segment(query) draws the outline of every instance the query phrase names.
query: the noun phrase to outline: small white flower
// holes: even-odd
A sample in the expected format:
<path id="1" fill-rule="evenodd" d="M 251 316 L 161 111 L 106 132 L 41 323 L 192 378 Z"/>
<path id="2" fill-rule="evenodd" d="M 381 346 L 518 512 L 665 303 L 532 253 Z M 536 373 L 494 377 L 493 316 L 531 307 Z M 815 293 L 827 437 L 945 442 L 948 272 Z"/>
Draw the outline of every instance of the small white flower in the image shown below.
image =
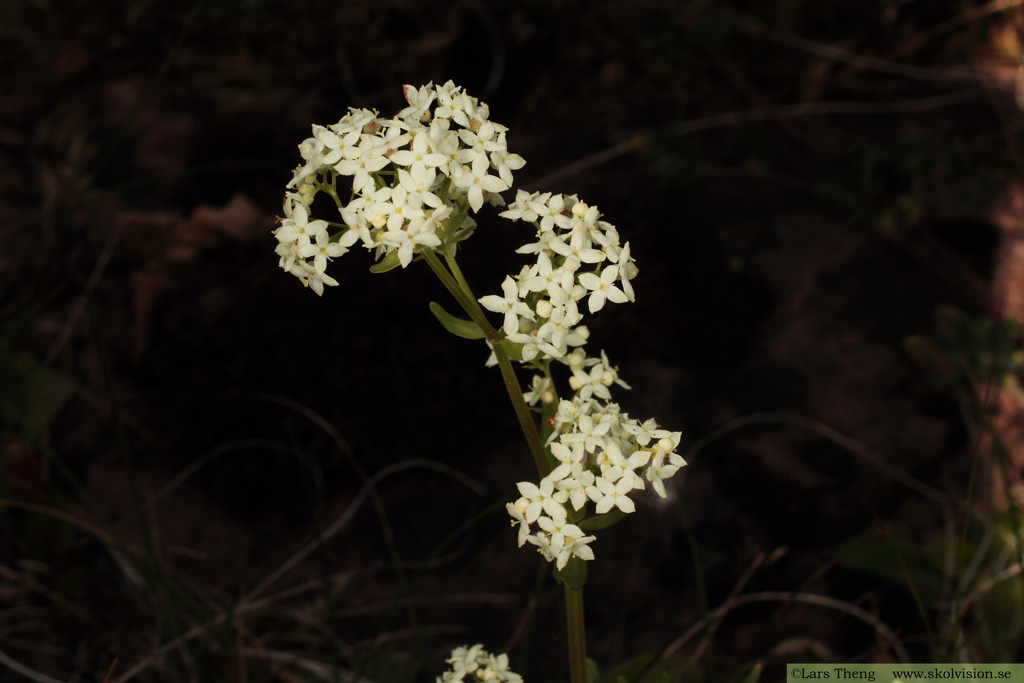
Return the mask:
<path id="1" fill-rule="evenodd" d="M 551 358 L 557 358 L 561 356 L 561 352 L 555 347 L 542 339 L 534 333 L 519 333 L 508 335 L 508 341 L 522 345 L 521 350 L 522 359 L 527 362 L 533 360 L 542 354 L 546 357 Z"/>
<path id="2" fill-rule="evenodd" d="M 512 527 L 519 526 L 518 544 L 521 548 L 527 540 L 530 530 L 530 526 L 525 517 L 524 512 L 516 504 L 508 503 L 506 509 L 512 518 Z"/>
<path id="3" fill-rule="evenodd" d="M 508 189 L 509 185 L 496 176 L 492 176 L 487 173 L 490 167 L 486 154 L 481 152 L 473 159 L 471 168 L 462 173 L 458 178 L 452 178 L 456 187 L 466 192 L 468 200 L 473 211 L 477 212 L 483 206 L 483 192 L 500 192 Z"/>
<path id="4" fill-rule="evenodd" d="M 404 186 L 399 185 L 391 190 L 389 201 L 379 202 L 373 206 L 373 210 L 379 215 L 387 216 L 387 226 L 390 231 L 399 230 L 406 222 L 424 218 L 424 213 L 416 195 L 410 195 Z"/>
<path id="5" fill-rule="evenodd" d="M 529 405 L 533 406 L 540 402 L 545 404 L 550 403 L 553 399 L 551 378 L 539 375 L 535 375 L 531 381 L 531 390 L 524 393 L 524 399 Z M 546 396 L 549 400 L 544 400 Z"/>
<path id="6" fill-rule="evenodd" d="M 320 297 L 323 293 L 325 284 L 329 286 L 337 286 L 339 283 L 333 278 L 322 272 L 319 273 L 314 271 L 307 276 L 302 282 L 314 291 Z"/>
<path id="7" fill-rule="evenodd" d="M 509 153 L 505 148 L 505 132 L 499 133 L 500 149 L 490 152 L 491 165 L 498 170 L 499 176 L 507 185 L 511 187 L 513 183 L 513 178 L 512 171 L 522 168 L 526 162 L 521 156 L 517 154 Z"/>
<path id="8" fill-rule="evenodd" d="M 606 479 L 598 477 L 595 485 L 603 496 L 596 502 L 595 512 L 600 515 L 610 511 L 613 506 L 625 513 L 631 513 L 635 511 L 635 506 L 632 500 L 627 495 L 633 488 L 633 482 L 632 477 L 623 477 L 613 484 Z"/>
<path id="9" fill-rule="evenodd" d="M 389 159 L 384 155 L 384 150 L 369 136 L 364 136 L 357 147 L 348 147 L 344 151 L 346 157 L 333 166 L 335 171 L 344 176 L 353 176 L 353 191 L 360 193 L 367 188 L 372 189 L 373 183 L 370 174 L 380 170 L 389 163 Z"/>
<path id="10" fill-rule="evenodd" d="M 298 256 L 302 258 L 314 257 L 314 268 L 317 273 L 322 273 L 326 270 L 327 260 L 347 253 L 348 249 L 357 239 L 357 234 L 353 231 L 347 231 L 341 236 L 341 240 L 332 242 L 327 231 L 323 230 L 316 235 L 315 244 L 310 244 L 300 247 L 297 252 Z"/>
<path id="11" fill-rule="evenodd" d="M 550 444 L 552 455 L 563 464 L 583 463 L 584 457 L 584 446 L 582 438 L 564 443 L 561 441 L 555 441 Z M 564 435 L 563 440 L 567 440 L 569 435 Z"/>
<path id="12" fill-rule="evenodd" d="M 545 232 L 553 230 L 556 225 L 563 229 L 569 226 L 570 217 L 562 213 L 565 209 L 565 202 L 562 195 L 549 195 L 545 193 L 530 203 L 530 208 L 534 210 L 540 219 L 540 229 Z"/>
<path id="13" fill-rule="evenodd" d="M 519 482 L 517 486 L 523 498 L 525 498 L 528 504 L 523 516 L 529 524 L 533 524 L 540 516 L 542 512 L 554 519 L 564 519 L 566 514 L 563 504 L 568 498 L 568 494 L 563 491 L 554 491 L 554 482 L 549 476 L 541 480 L 539 486 L 530 482 Z"/>
<path id="14" fill-rule="evenodd" d="M 307 207 L 302 204 L 287 200 L 285 206 L 286 218 L 282 221 L 281 225 L 274 233 L 280 243 L 286 244 L 296 242 L 300 247 L 306 245 L 316 238 L 317 233 L 328 230 L 328 223 L 323 220 L 317 220 L 309 221 L 309 215 Z"/>
<path id="15" fill-rule="evenodd" d="M 628 297 L 618 288 L 614 284 L 619 277 L 618 266 L 611 265 L 605 268 L 599 277 L 591 273 L 585 273 L 579 276 L 579 283 L 592 293 L 588 301 L 588 307 L 591 313 L 599 311 L 604 305 L 606 299 L 616 303 L 622 303 L 628 301 Z"/>
<path id="16" fill-rule="evenodd" d="M 413 136 L 412 143 L 412 149 L 393 152 L 390 156 L 391 161 L 400 166 L 424 169 L 432 169 L 437 168 L 447 163 L 448 158 L 445 154 L 437 153 L 431 149 L 431 138 L 424 128 L 424 131 Z"/>
<path id="17" fill-rule="evenodd" d="M 569 501 L 572 505 L 574 510 L 580 510 L 585 506 L 587 499 L 587 487 L 594 485 L 595 475 L 584 467 L 583 462 L 573 462 L 571 468 L 570 475 L 558 482 L 555 486 L 569 494 Z M 553 451 L 556 444 L 552 444 Z"/>
<path id="18" fill-rule="evenodd" d="M 506 276 L 502 284 L 503 297 L 492 295 L 485 296 L 479 299 L 479 303 L 485 308 L 493 312 L 504 314 L 503 329 L 506 335 L 512 335 L 519 332 L 519 316 L 532 320 L 534 317 L 532 312 L 525 302 L 519 299 L 519 288 L 511 276 Z"/>
<path id="19" fill-rule="evenodd" d="M 440 240 L 435 233 L 423 229 L 424 222 L 421 220 L 408 224 L 404 229 L 400 228 L 386 231 L 380 237 L 381 243 L 398 250 L 400 264 L 404 269 L 411 262 L 415 251 L 418 247 L 436 247 L 440 245 Z"/>
<path id="20" fill-rule="evenodd" d="M 397 114 L 397 118 L 412 121 L 421 121 L 428 116 L 430 107 L 436 97 L 436 93 L 432 82 L 419 88 L 410 85 L 403 85 L 403 92 L 406 99 L 410 106 L 402 110 Z"/>

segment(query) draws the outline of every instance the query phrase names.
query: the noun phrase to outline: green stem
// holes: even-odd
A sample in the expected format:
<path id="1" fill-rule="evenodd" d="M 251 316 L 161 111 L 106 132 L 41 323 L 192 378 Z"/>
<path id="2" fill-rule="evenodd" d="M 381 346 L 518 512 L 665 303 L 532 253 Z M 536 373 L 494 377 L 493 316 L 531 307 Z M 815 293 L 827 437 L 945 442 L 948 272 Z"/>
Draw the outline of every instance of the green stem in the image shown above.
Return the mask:
<path id="1" fill-rule="evenodd" d="M 533 417 L 525 401 L 522 391 L 508 357 L 504 350 L 499 344 L 495 344 L 493 349 L 501 371 L 504 383 L 529 446 L 539 472 L 542 477 L 546 476 L 552 471 L 546 456 L 546 452 Z"/>
<path id="2" fill-rule="evenodd" d="M 467 282 L 454 256 L 446 252 L 444 255 L 446 264 L 447 264 L 452 274 L 461 287 L 468 293 L 471 291 Z"/>
<path id="3" fill-rule="evenodd" d="M 421 254 L 439 279 L 456 301 L 477 325 L 481 327 L 488 339 L 497 334 L 480 311 L 478 316 L 479 308 L 470 292 L 464 291 L 449 271 L 445 269 L 431 250 L 424 250 Z"/>
<path id="4" fill-rule="evenodd" d="M 490 325 L 452 256 L 446 256 L 446 260 L 453 271 L 446 270 L 432 251 L 425 249 L 422 253 L 427 263 L 471 319 L 481 328 L 491 345 L 498 363 L 506 390 L 512 403 L 521 428 L 527 441 L 536 465 L 541 476 L 546 476 L 551 470 L 534 418 L 523 396 L 522 389 L 516 377 L 509 358 L 500 343 L 502 336 Z"/>
<path id="5" fill-rule="evenodd" d="M 452 255 L 445 253 L 448 270 L 443 266 L 432 251 L 424 250 L 422 254 L 430 267 L 470 318 L 480 327 L 493 350 L 500 369 L 505 387 L 533 456 L 539 473 L 543 477 L 551 472 L 544 446 L 535 420 L 527 404 L 508 355 L 501 345 L 502 335 L 488 322 L 471 289 Z M 571 683 L 586 683 L 586 641 L 582 590 L 572 590 L 564 584 Z"/>
<path id="6" fill-rule="evenodd" d="M 570 673 L 570 683 L 586 683 L 586 642 L 582 590 L 571 590 L 567 584 L 563 583 L 565 598 L 567 630 L 569 651 Z"/>

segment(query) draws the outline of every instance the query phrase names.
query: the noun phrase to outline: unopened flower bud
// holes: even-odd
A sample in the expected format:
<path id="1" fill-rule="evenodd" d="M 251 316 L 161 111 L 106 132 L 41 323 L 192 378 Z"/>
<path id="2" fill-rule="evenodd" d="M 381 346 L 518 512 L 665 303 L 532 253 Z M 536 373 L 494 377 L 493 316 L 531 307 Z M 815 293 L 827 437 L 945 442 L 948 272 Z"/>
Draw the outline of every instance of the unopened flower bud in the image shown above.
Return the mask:
<path id="1" fill-rule="evenodd" d="M 584 352 L 576 350 L 566 356 L 566 361 L 573 372 L 582 369 L 585 358 Z"/>
<path id="2" fill-rule="evenodd" d="M 555 400 L 555 396 L 553 392 L 549 390 L 545 390 L 541 395 L 541 402 L 546 405 L 552 404 Z"/>
<path id="3" fill-rule="evenodd" d="M 601 383 L 605 386 L 610 386 L 614 383 L 617 378 L 617 376 L 615 372 L 611 370 L 606 370 L 602 375 L 601 379 Z"/>
<path id="4" fill-rule="evenodd" d="M 578 378 L 579 377 L 575 376 L 570 377 L 569 382 L 570 386 L 574 391 L 578 391 L 583 385 L 583 381 Z"/>
<path id="5" fill-rule="evenodd" d="M 525 515 L 530 503 L 528 499 L 524 497 L 520 497 L 519 499 L 515 501 L 514 506 L 520 513 Z"/>
<path id="6" fill-rule="evenodd" d="M 546 299 L 541 299 L 536 305 L 536 314 L 542 318 L 550 318 L 554 308 L 550 301 Z"/>
<path id="7" fill-rule="evenodd" d="M 661 438 L 658 443 L 658 448 L 665 453 L 670 453 L 674 450 L 675 446 L 672 440 L 665 438 Z"/>

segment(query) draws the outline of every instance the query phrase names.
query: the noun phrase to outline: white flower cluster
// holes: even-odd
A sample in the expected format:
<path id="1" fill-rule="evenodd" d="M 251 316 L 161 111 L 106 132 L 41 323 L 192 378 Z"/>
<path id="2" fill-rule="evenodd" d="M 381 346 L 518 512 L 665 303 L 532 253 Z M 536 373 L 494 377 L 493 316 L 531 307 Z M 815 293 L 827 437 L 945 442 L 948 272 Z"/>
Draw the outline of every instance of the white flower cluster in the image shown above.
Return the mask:
<path id="1" fill-rule="evenodd" d="M 570 520 L 583 518 L 587 501 L 593 502 L 598 516 L 615 508 L 626 514 L 636 509 L 628 493 L 645 487 L 645 478 L 662 498 L 666 496 L 663 482 L 686 463 L 676 452 L 682 434 L 659 429 L 651 419 L 640 425 L 612 403 L 609 389 L 614 383 L 628 389 L 602 350 L 600 358 L 587 357 L 582 348 L 590 337 L 578 305 L 585 297 L 591 314 L 602 309 L 606 302 L 621 303 L 635 300 L 631 281 L 638 273 L 627 242 L 621 245 L 616 227 L 600 219 L 599 210 L 572 196 L 519 192 L 516 199 L 501 215 L 512 220 L 534 223 L 537 239 L 517 249 L 519 253 L 536 254 L 536 263 L 524 267 L 517 277 L 507 276 L 502 285 L 503 296 L 489 295 L 478 300 L 484 308 L 504 315 L 502 329 L 509 341 L 519 345 L 522 362 L 544 368 L 551 359 L 570 367 L 569 386 L 576 393 L 571 401 L 561 400 L 550 424 L 556 428 L 547 445 L 560 464 L 538 483 L 519 482 L 520 498 L 506 507 L 519 529 L 519 546 L 529 542 L 561 570 L 573 556 L 587 561 L 595 558 L 589 543 L 596 539 Z M 554 404 L 556 398 L 550 373 L 534 377 L 531 390 L 524 395 L 529 404 Z"/>
<path id="2" fill-rule="evenodd" d="M 484 650 L 482 644 L 477 644 L 471 647 L 459 647 L 452 651 L 452 655 L 447 661 L 452 668 L 436 679 L 436 683 L 455 683 L 464 681 L 468 675 L 470 681 L 522 683 L 522 677 L 508 669 L 508 655 L 502 654 L 497 656 L 490 654 Z"/>
<path id="3" fill-rule="evenodd" d="M 529 362 L 541 354 L 551 358 L 563 358 L 570 348 L 583 345 L 588 337 L 587 327 L 580 325 L 579 302 L 586 298 L 589 311 L 594 314 L 608 301 L 619 303 L 634 300 L 634 294 L 630 281 L 638 274 L 627 243 L 620 246 L 618 233 L 613 225 L 601 220 L 597 207 L 585 204 L 576 197 L 547 193 L 530 193 L 520 190 L 515 201 L 500 215 L 511 220 L 531 222 L 536 228 L 536 240 L 517 249 L 518 253 L 536 254 L 536 263 L 524 267 L 516 277 L 507 276 L 502 285 L 503 296 L 489 295 L 479 300 L 482 307 L 504 315 L 502 328 L 510 342 L 522 345 L 522 359 Z"/>
<path id="4" fill-rule="evenodd" d="M 645 479 L 661 497 L 667 496 L 663 482 L 687 463 L 676 452 L 682 433 L 660 429 L 653 419 L 640 423 L 621 411 L 618 403 L 592 398 L 598 392 L 590 383 L 579 387 L 573 400 L 561 400 L 549 423 L 554 429 L 548 441 L 551 453 L 559 463 L 539 484 L 520 482 L 517 487 L 522 497 L 506 506 L 514 525 L 519 524 L 519 546 L 528 542 L 536 546 L 548 561 L 554 561 L 561 570 L 572 556 L 591 561 L 595 556 L 588 544 L 595 539 L 569 520 L 570 513 L 580 518 L 588 501 L 595 503 L 594 514 L 601 515 L 616 509 L 627 514 L 636 510 L 629 494 L 635 489 L 645 489 Z M 574 375 L 603 376 L 605 381 L 596 384 L 606 395 L 608 387 L 617 377 L 602 351 L 602 359 L 592 365 L 598 372 L 585 373 L 578 369 Z M 536 377 L 533 392 L 525 394 L 528 401 L 543 400 L 549 379 Z"/>
<path id="5" fill-rule="evenodd" d="M 508 152 L 505 139 L 506 127 L 488 120 L 489 108 L 450 81 L 442 86 L 404 87 L 407 106 L 390 119 L 380 118 L 376 111 L 352 108 L 338 123 L 326 127 L 313 125 L 313 135 L 298 147 L 305 163 L 296 169 L 284 201 L 284 218 L 275 232 L 281 267 L 321 295 L 325 286 L 339 284 L 326 271 L 328 261 L 347 252 L 358 240 L 379 259 L 394 252 L 397 265 L 408 266 L 416 253 L 424 249 L 451 249 L 471 233 L 476 224 L 467 214 L 479 211 L 485 200 L 505 205 L 498 193 L 512 186 L 512 171 L 524 166 L 524 159 Z M 311 206 L 319 191 L 331 196 L 337 206 L 340 221 L 310 220 Z M 351 186 L 338 182 L 340 178 L 351 178 Z"/>
<path id="6" fill-rule="evenodd" d="M 520 498 L 507 507 L 519 527 L 519 546 L 529 542 L 561 570 L 573 556 L 587 561 L 595 557 L 582 527 L 590 501 L 597 515 L 635 510 L 628 494 L 649 484 L 664 498 L 664 482 L 686 463 L 675 452 L 682 434 L 661 429 L 651 420 L 641 423 L 631 419 L 611 401 L 610 386 L 628 387 L 605 356 L 587 357 L 583 349 L 590 335 L 579 308 L 584 300 L 591 314 L 607 304 L 635 300 L 631 281 L 638 273 L 627 242 L 621 245 L 616 227 L 602 220 L 599 210 L 571 195 L 519 191 L 501 217 L 533 224 L 536 237 L 516 252 L 534 255 L 536 261 L 502 282 L 502 294 L 480 297 L 480 306 L 503 316 L 501 342 L 515 359 L 541 372 L 524 397 L 554 430 L 547 444 L 558 465 L 538 483 L 519 482 Z M 326 273 L 327 263 L 360 242 L 380 260 L 374 271 L 408 265 L 418 253 L 436 250 L 453 257 L 458 244 L 476 228 L 471 213 L 477 213 L 486 201 L 504 207 L 500 192 L 509 189 L 524 159 L 507 151 L 505 127 L 489 120 L 489 108 L 449 81 L 441 86 L 403 87 L 408 106 L 389 119 L 371 110 L 353 108 L 337 124 L 313 127 L 313 135 L 298 146 L 304 163 L 295 170 L 284 201 L 284 217 L 275 232 L 281 267 L 319 294 L 338 282 Z M 477 647 L 455 651 L 451 663 L 459 662 L 448 681 L 474 671 L 479 680 L 519 680 L 514 678 L 480 678 L 484 660 L 504 665 Z M 572 400 L 559 400 L 550 372 L 551 361 L 569 366 Z M 338 220 L 311 219 L 313 200 L 322 192 L 336 204 Z"/>

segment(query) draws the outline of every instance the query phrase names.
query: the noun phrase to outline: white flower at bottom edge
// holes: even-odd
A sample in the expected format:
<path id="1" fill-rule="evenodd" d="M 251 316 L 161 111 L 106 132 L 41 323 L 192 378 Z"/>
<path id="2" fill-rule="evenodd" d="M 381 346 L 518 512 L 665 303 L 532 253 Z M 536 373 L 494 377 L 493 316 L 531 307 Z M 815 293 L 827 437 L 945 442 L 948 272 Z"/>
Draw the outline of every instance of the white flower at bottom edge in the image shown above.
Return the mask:
<path id="1" fill-rule="evenodd" d="M 459 677 L 448 680 L 461 680 L 464 675 L 468 673 L 472 673 L 478 669 L 480 656 L 484 653 L 482 644 L 477 644 L 468 648 L 464 646 L 459 647 L 452 651 L 451 657 L 446 660 L 452 666 L 451 675 Z"/>
<path id="2" fill-rule="evenodd" d="M 452 655 L 447 661 L 452 668 L 436 679 L 436 683 L 455 683 L 463 681 L 467 674 L 472 674 L 472 680 L 479 681 L 501 683 L 522 683 L 522 678 L 508 668 L 508 656 L 504 653 L 496 656 L 484 650 L 482 644 L 477 644 L 469 648 L 462 646 L 453 650 Z"/>

